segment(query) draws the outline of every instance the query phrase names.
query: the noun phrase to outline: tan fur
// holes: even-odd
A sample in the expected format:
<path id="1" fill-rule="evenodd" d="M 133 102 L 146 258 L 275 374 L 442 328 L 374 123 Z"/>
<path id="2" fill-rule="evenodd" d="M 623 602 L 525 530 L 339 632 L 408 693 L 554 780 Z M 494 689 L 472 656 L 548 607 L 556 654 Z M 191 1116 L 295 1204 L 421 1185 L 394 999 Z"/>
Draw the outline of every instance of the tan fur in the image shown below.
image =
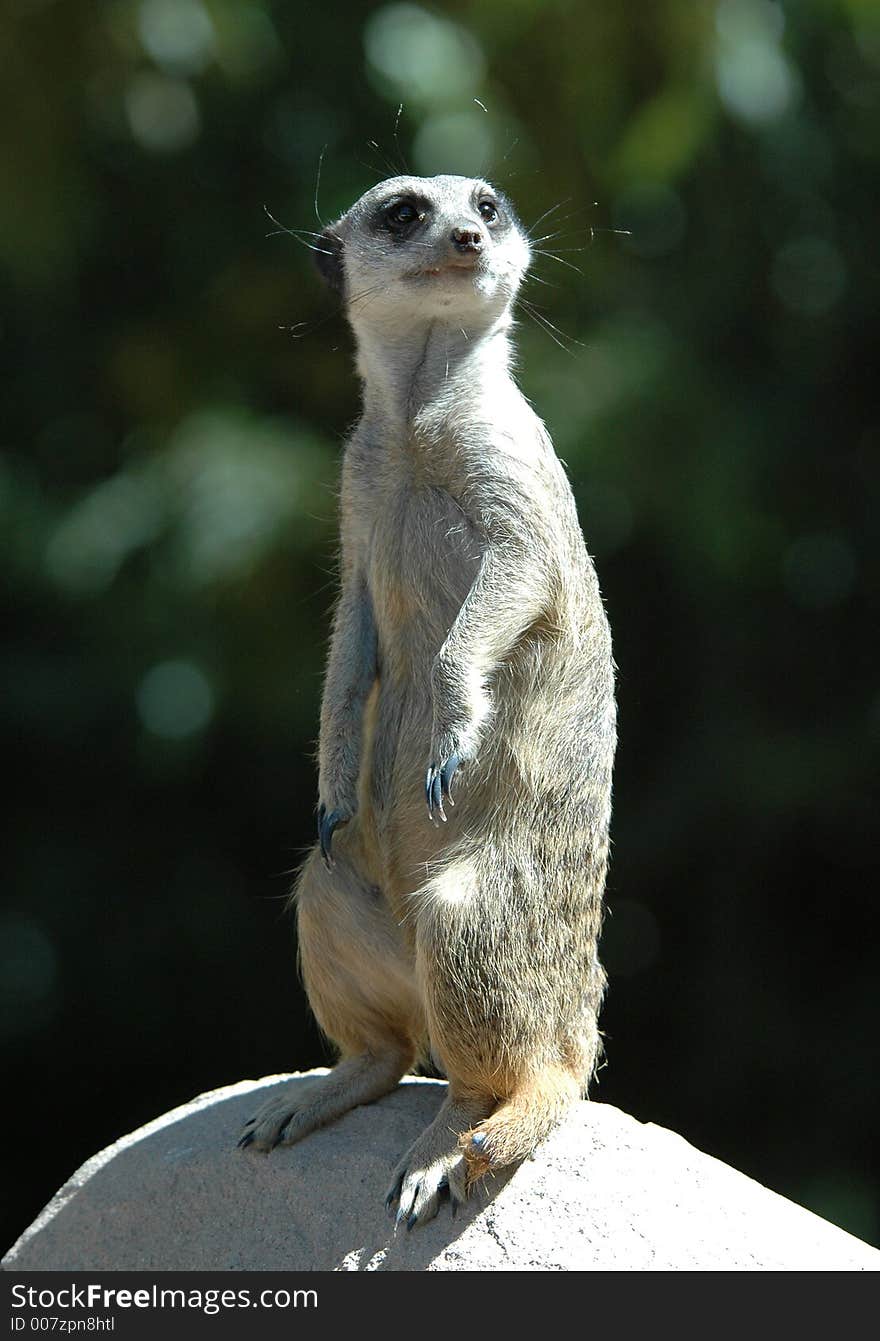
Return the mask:
<path id="1" fill-rule="evenodd" d="M 305 863 L 296 889 L 301 969 L 319 1025 L 340 1048 L 341 1063 L 315 1087 L 273 1099 L 247 1128 L 241 1142 L 262 1149 L 289 1142 L 392 1088 L 421 1052 L 429 1050 L 450 1078 L 449 1096 L 438 1118 L 400 1162 L 389 1198 L 410 1226 L 435 1214 L 443 1190 L 459 1201 L 475 1178 L 527 1156 L 589 1084 L 599 1051 L 597 1017 L 605 981 L 596 953 L 607 860 L 615 718 L 610 638 L 596 579 L 583 543 L 569 485 L 545 431 L 508 373 L 511 307 L 529 259 L 527 242 L 510 208 L 487 183 L 447 177 L 394 179 L 371 190 L 323 238 L 323 269 L 344 294 L 364 385 L 364 413 L 344 453 L 341 499 L 341 578 L 322 706 L 319 787 L 329 868 L 316 850 Z M 455 756 L 461 761 L 450 796 L 435 791 L 432 823 L 426 809 L 425 775 Z"/>

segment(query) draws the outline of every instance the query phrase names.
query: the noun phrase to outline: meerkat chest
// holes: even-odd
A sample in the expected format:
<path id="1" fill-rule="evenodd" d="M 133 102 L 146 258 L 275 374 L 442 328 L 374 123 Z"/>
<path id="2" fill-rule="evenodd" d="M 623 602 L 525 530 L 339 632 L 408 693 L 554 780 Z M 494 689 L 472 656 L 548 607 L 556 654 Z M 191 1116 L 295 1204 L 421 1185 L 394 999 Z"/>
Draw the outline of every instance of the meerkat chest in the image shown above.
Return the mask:
<path id="1" fill-rule="evenodd" d="M 368 576 L 380 641 L 388 651 L 393 645 L 399 658 L 408 663 L 426 639 L 430 650 L 436 654 L 478 573 L 482 552 L 481 538 L 449 489 L 420 478 L 417 472 L 404 472 L 384 490 L 374 513 L 368 545 Z"/>

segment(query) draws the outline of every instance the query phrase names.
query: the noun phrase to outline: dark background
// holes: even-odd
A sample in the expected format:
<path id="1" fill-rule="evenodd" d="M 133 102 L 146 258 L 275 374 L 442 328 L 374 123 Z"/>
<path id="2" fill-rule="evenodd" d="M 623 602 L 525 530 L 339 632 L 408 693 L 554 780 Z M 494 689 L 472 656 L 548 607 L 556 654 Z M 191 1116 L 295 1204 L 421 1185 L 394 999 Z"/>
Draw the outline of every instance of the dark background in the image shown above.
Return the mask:
<path id="1" fill-rule="evenodd" d="M 880 18 L 868 0 L 609 3 L 483 0 L 440 8 L 231 0 L 119 0 L 108 4 L 7 0 L 0 17 L 2 470 L 6 820 L 2 979 L 7 1117 L 4 1240 L 9 1243 L 81 1161 L 128 1130 L 212 1086 L 328 1061 L 297 985 L 293 928 L 283 909 L 290 873 L 313 835 L 313 752 L 334 571 L 336 473 L 341 442 L 358 406 L 349 335 L 304 246 L 272 225 L 318 229 L 314 200 L 326 220 L 405 161 L 412 171 L 486 172 L 510 193 L 540 249 L 519 317 L 520 376 L 567 463 L 616 634 L 621 732 L 604 956 L 612 981 L 603 1020 L 609 1057 L 595 1094 L 687 1139 L 857 1234 L 877 1243 L 877 839 L 874 792 L 880 725 L 873 594 L 877 590 Z"/>

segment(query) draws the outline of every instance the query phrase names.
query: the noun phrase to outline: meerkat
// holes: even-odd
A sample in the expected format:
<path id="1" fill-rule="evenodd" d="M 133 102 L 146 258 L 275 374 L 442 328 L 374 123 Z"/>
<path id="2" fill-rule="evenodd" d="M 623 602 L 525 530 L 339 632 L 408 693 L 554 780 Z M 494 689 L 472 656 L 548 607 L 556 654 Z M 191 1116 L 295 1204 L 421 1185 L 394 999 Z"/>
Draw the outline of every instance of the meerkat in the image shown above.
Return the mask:
<path id="1" fill-rule="evenodd" d="M 477 1178 L 527 1157 L 587 1088 L 601 1050 L 597 1019 L 606 980 L 597 955 L 607 863 L 616 718 L 611 638 L 597 579 L 582 536 L 570 485 L 545 428 L 512 379 L 510 337 L 515 299 L 530 261 L 529 241 L 508 200 L 487 182 L 458 176 L 398 177 L 375 186 L 319 237 L 317 261 L 324 277 L 344 300 L 363 386 L 363 413 L 345 449 L 341 486 L 341 588 L 334 615 L 320 724 L 318 841 L 302 867 L 295 890 L 301 970 L 312 1011 L 341 1056 L 329 1075 L 283 1089 L 246 1125 L 239 1144 L 265 1151 L 300 1140 L 320 1126 L 391 1091 L 419 1057 L 432 1056 L 449 1081 L 442 1109 L 394 1170 L 387 1204 L 409 1228 L 434 1216 L 443 1193 L 459 1204 Z"/>

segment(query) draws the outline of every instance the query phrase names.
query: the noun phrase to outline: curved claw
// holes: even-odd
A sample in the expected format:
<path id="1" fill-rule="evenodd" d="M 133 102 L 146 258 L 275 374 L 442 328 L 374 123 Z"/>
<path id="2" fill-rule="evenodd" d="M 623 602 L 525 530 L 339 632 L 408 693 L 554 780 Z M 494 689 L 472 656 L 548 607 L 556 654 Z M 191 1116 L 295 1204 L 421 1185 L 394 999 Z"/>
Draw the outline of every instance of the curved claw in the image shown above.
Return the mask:
<path id="1" fill-rule="evenodd" d="M 400 1196 L 405 1175 L 402 1171 L 397 1177 L 387 1195 L 385 1202 L 386 1211 L 393 1215 L 393 1209 L 394 1203 L 398 1201 Z"/>
<path id="2" fill-rule="evenodd" d="M 338 811 L 327 812 L 325 805 L 323 803 L 319 806 L 317 814 L 319 844 L 324 863 L 328 870 L 333 868 L 334 862 L 331 852 L 331 845 L 333 832 L 340 824 L 345 822 L 343 818 Z"/>
<path id="3" fill-rule="evenodd" d="M 436 823 L 436 814 L 445 823 L 447 819 L 444 808 L 444 799 L 448 801 L 450 807 L 455 807 L 451 789 L 454 777 L 461 763 L 460 756 L 453 752 L 441 766 L 431 765 L 427 771 L 425 789 L 428 814 L 432 822 Z"/>
<path id="4" fill-rule="evenodd" d="M 285 1141 L 289 1125 L 289 1123 L 285 1123 L 276 1136 L 272 1144 L 271 1149 L 275 1149 Z"/>

